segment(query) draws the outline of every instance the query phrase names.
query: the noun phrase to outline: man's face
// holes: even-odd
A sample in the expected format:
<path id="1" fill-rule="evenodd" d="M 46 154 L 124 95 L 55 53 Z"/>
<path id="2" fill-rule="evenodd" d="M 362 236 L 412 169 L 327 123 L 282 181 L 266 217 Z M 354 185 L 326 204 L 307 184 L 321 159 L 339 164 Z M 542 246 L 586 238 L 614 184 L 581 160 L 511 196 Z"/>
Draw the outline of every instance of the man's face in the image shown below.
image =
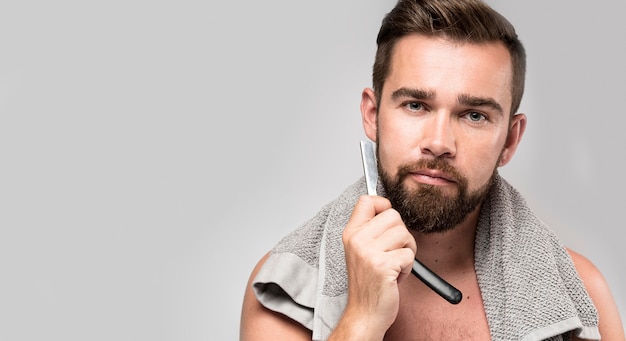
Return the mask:
<path id="1" fill-rule="evenodd" d="M 379 168 L 383 184 L 394 207 L 399 211 L 409 228 L 423 232 L 444 231 L 462 222 L 468 214 L 476 209 L 486 195 L 497 167 L 507 139 L 511 101 L 511 61 L 509 53 L 502 44 L 494 43 L 477 45 L 453 43 L 440 38 L 432 38 L 416 35 L 409 35 L 399 40 L 394 50 L 390 72 L 382 90 L 374 131 L 366 131 L 378 144 Z"/>

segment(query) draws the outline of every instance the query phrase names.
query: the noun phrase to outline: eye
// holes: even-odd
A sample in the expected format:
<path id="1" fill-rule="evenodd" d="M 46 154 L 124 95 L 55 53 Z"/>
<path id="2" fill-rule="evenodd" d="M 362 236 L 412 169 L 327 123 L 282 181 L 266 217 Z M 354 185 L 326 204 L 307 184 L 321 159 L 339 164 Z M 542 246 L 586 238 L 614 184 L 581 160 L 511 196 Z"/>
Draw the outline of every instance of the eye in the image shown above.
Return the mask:
<path id="1" fill-rule="evenodd" d="M 484 114 L 477 112 L 470 112 L 466 114 L 466 116 L 470 121 L 475 122 L 480 122 L 487 119 L 487 118 Z"/>
<path id="2" fill-rule="evenodd" d="M 418 111 L 423 109 L 423 104 L 419 102 L 407 102 L 409 103 L 405 103 L 405 106 L 408 110 L 413 111 Z"/>

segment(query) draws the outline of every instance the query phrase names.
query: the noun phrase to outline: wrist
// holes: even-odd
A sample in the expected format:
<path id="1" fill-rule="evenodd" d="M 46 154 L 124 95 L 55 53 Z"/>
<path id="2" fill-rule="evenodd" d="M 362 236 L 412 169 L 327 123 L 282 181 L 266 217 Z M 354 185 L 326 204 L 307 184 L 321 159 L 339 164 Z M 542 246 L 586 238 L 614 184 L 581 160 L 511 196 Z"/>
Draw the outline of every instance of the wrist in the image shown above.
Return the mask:
<path id="1" fill-rule="evenodd" d="M 355 314 L 344 313 L 344 314 L 331 334 L 328 341 L 351 341 L 353 340 L 358 341 L 382 341 L 387 329 L 379 327 L 379 324 L 369 318 Z"/>

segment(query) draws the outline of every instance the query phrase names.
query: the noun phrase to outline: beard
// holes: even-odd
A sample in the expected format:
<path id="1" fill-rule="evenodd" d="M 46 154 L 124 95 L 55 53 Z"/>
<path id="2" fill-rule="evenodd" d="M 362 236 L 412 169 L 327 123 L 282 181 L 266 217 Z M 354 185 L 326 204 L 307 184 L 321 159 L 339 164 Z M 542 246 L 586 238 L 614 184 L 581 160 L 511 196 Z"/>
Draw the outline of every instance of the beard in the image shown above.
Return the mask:
<path id="1" fill-rule="evenodd" d="M 495 167 L 490 179 L 480 188 L 470 193 L 468 191 L 468 180 L 446 161 L 442 159 L 437 159 L 420 160 L 410 164 L 405 164 L 399 168 L 397 174 L 394 178 L 384 171 L 379 163 L 378 168 L 384 190 L 394 209 L 398 211 L 408 229 L 419 233 L 432 233 L 449 231 L 459 224 L 485 200 L 497 174 L 497 167 Z M 421 183 L 417 189 L 407 189 L 402 185 L 411 172 L 420 169 L 435 169 L 445 173 L 454 179 L 457 186 L 457 194 L 452 196 L 446 195 L 442 189 L 436 186 Z"/>

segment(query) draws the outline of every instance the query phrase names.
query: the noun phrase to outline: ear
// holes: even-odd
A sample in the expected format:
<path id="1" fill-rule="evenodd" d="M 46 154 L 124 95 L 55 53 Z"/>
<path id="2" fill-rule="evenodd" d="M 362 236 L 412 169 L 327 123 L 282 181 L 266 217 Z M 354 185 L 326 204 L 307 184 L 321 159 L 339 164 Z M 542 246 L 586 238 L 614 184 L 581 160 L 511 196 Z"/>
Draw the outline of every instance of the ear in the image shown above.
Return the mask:
<path id="1" fill-rule="evenodd" d="M 369 88 L 365 88 L 362 93 L 361 103 L 360 107 L 362 116 L 362 121 L 364 129 L 366 135 L 371 141 L 377 142 L 377 103 L 375 94 L 373 90 Z"/>
<path id="2" fill-rule="evenodd" d="M 519 144 L 520 143 L 526 127 L 527 119 L 525 115 L 520 113 L 513 116 L 512 119 L 512 123 L 500 158 L 499 167 L 506 165 L 512 158 Z"/>

